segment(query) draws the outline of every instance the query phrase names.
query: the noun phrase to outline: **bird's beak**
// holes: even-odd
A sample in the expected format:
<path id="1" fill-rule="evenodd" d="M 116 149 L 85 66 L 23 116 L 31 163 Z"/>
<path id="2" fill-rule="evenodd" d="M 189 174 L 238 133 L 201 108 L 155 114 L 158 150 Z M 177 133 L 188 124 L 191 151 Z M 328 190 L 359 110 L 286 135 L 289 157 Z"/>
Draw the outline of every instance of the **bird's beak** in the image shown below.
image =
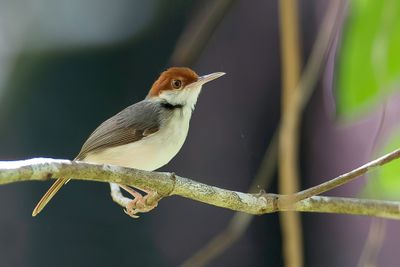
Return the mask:
<path id="1" fill-rule="evenodd" d="M 204 84 L 220 77 L 226 74 L 227 73 L 221 72 L 216 72 L 214 73 L 198 77 L 198 79 L 195 83 L 199 85 L 204 85 Z"/>

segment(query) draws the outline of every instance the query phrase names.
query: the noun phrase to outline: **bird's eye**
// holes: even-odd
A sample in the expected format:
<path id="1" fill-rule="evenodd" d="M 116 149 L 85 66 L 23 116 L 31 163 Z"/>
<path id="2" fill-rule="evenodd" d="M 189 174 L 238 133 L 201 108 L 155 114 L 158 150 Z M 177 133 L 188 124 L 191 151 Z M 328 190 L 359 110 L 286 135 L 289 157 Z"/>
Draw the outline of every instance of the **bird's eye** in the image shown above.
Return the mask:
<path id="1" fill-rule="evenodd" d="M 173 79 L 171 82 L 171 86 L 175 89 L 180 89 L 182 86 L 182 81 L 177 79 Z"/>

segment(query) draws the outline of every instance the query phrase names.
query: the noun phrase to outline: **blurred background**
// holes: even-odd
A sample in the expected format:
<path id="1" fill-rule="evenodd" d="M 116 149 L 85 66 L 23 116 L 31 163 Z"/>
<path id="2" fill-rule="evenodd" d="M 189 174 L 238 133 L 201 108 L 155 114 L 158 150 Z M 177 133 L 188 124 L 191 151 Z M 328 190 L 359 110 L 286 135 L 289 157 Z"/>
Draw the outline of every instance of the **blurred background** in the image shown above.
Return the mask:
<path id="1" fill-rule="evenodd" d="M 169 66 L 190 66 L 200 75 L 223 70 L 227 75 L 204 88 L 193 116 L 187 141 L 179 154 L 163 169 L 212 185 L 239 191 L 291 192 L 321 183 L 400 146 L 399 120 L 400 34 L 400 1 L 349 0 L 215 1 L 107 0 L 0 0 L 0 160 L 13 160 L 37 157 L 74 158 L 83 143 L 96 126 L 125 107 L 144 98 L 156 77 Z M 0 186 L 0 266 L 162 266 L 259 266 L 332 266 L 396 266 L 399 260 L 400 230 L 398 222 L 358 216 L 317 214 L 265 215 L 254 218 L 178 197 L 164 199 L 157 209 L 135 220 L 125 215 L 120 207 L 111 201 L 108 184 L 74 181 L 65 186 L 44 211 L 36 218 L 31 217 L 32 209 L 51 183 L 21 183 Z M 399 164 L 390 164 L 387 168 L 333 191 L 327 195 L 388 199 L 397 200 L 400 193 Z M 291 257 L 289 252 L 292 245 L 297 252 Z M 285 147 L 284 140 L 293 141 Z"/>

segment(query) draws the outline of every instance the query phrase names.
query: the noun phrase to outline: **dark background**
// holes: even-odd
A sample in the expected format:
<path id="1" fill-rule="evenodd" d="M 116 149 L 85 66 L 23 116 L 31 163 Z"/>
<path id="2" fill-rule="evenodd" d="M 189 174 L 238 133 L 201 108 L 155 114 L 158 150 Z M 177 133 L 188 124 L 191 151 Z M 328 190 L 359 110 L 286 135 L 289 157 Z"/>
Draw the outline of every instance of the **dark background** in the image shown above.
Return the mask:
<path id="1" fill-rule="evenodd" d="M 0 88 L 0 156 L 2 160 L 24 159 L 33 157 L 74 158 L 83 142 L 97 125 L 123 108 L 144 98 L 152 83 L 159 73 L 171 65 L 170 57 L 182 32 L 199 10 L 207 9 L 213 1 L 96 1 L 13 1 L 5 1 L 0 3 L 0 16 L 4 22 L 0 32 L 1 79 Z M 18 183 L 0 187 L 0 266 L 177 266 L 193 254 L 226 226 L 233 212 L 178 197 L 164 199 L 157 209 L 135 220 L 125 215 L 120 207 L 111 201 L 108 184 L 76 181 L 66 185 L 37 218 L 30 217 L 33 207 L 51 183 Z M 278 123 L 280 106 L 280 57 L 278 7 L 277 1 L 234 1 L 197 59 L 190 65 L 199 75 L 223 70 L 227 75 L 205 86 L 193 116 L 190 131 L 183 149 L 163 170 L 228 189 L 246 191 L 258 169 L 263 154 Z M 337 125 L 334 116 L 334 107 L 331 89 L 336 45 L 304 116 L 301 141 L 302 189 L 349 170 L 370 159 L 379 117 L 378 113 L 351 125 Z M 305 266 L 355 266 L 365 242 L 370 218 L 339 215 L 302 214 L 305 240 Z M 213 262 L 209 266 L 282 266 L 279 220 L 277 214 L 256 217 L 240 240 Z M 300 1 L 301 46 L 303 59 L 307 59 L 329 1 L 305 1 Z M 396 261 L 400 231 L 397 223 L 389 222 L 389 236 L 379 257 L 383 267 Z M 357 195 L 364 181 L 360 180 L 331 194 L 351 196 Z M 398 111 L 395 104 L 389 104 L 388 124 L 392 124 Z M 267 191 L 277 192 L 275 181 Z"/>

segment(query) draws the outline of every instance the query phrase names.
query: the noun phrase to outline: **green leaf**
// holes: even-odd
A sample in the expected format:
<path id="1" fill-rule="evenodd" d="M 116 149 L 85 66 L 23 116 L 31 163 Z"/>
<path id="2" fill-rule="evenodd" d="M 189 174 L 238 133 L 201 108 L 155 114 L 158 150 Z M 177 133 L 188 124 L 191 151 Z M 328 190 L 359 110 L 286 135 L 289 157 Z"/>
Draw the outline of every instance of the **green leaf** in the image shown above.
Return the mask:
<path id="1" fill-rule="evenodd" d="M 339 57 L 337 80 L 337 89 L 336 93 L 338 114 L 342 116 L 348 117 L 369 109 L 391 91 L 395 82 L 400 82 L 400 1 L 396 0 L 387 0 L 383 1 L 371 0 L 352 0 L 349 15 L 345 29 Z"/>
<path id="2" fill-rule="evenodd" d="M 368 175 L 368 182 L 363 193 L 364 196 L 373 198 L 377 198 L 395 200 L 400 200 L 400 159 L 398 159 L 380 167 L 377 171 L 372 173 Z M 397 131 L 389 140 L 387 144 L 384 148 L 378 155 L 383 155 L 392 151 L 396 149 L 400 148 L 400 131 Z"/>

